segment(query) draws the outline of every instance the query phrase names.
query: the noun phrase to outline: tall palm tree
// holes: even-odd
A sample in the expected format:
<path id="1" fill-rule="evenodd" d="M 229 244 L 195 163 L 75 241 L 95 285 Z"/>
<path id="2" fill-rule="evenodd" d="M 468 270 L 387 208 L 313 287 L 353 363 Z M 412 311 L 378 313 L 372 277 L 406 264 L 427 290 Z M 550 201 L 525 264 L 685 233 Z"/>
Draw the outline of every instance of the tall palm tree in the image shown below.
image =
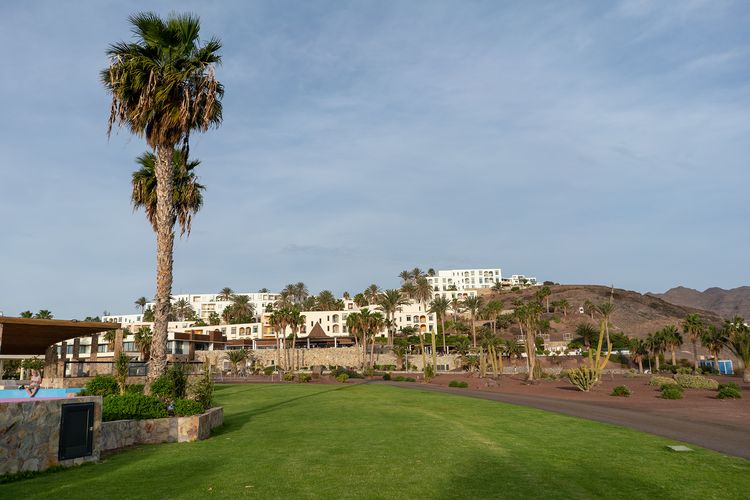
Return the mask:
<path id="1" fill-rule="evenodd" d="M 144 312 L 146 304 L 148 303 L 148 300 L 144 297 L 139 297 L 134 303 L 136 306 L 140 308 L 142 314 Z"/>
<path id="2" fill-rule="evenodd" d="M 250 297 L 248 295 L 236 294 L 231 297 L 231 320 L 246 322 L 245 320 L 252 318 L 255 312 L 255 305 L 250 301 Z"/>
<path id="3" fill-rule="evenodd" d="M 482 314 L 484 317 L 492 322 L 492 329 L 493 335 L 497 335 L 497 320 L 504 308 L 504 304 L 501 300 L 492 299 L 484 306 L 482 310 Z"/>
<path id="4" fill-rule="evenodd" d="M 682 324 L 683 331 L 688 334 L 692 344 L 693 349 L 694 369 L 697 373 L 699 366 L 697 350 L 697 344 L 704 332 L 705 328 L 702 318 L 697 314 L 693 313 L 688 315 L 685 319 Z"/>
<path id="5" fill-rule="evenodd" d="M 597 331 L 595 327 L 589 323 L 579 323 L 577 326 L 575 331 L 577 336 L 581 338 L 584 346 L 587 349 L 591 346 L 592 342 L 596 335 Z"/>
<path id="6" fill-rule="evenodd" d="M 337 300 L 332 292 L 328 290 L 322 290 L 318 295 L 316 301 L 316 310 L 326 311 L 337 310 L 338 308 Z"/>
<path id="7" fill-rule="evenodd" d="M 469 296 L 464 299 L 462 304 L 464 309 L 468 312 L 470 316 L 472 336 L 473 346 L 475 348 L 477 347 L 476 336 L 476 327 L 475 322 L 482 305 L 481 297 L 477 296 Z"/>
<path id="8" fill-rule="evenodd" d="M 234 295 L 234 291 L 229 287 L 223 287 L 217 295 L 217 301 L 231 301 L 231 300 Z"/>
<path id="9" fill-rule="evenodd" d="M 438 296 L 433 299 L 430 305 L 429 312 L 435 314 L 440 321 L 442 334 L 443 348 L 444 354 L 447 350 L 445 328 L 445 319 L 448 309 L 450 309 L 450 301 L 446 297 Z"/>
<path id="10" fill-rule="evenodd" d="M 402 282 L 402 284 L 407 282 L 411 280 L 412 276 L 411 277 L 411 272 L 407 270 L 405 270 L 400 273 L 399 274 L 399 278 L 401 278 Z"/>
<path id="11" fill-rule="evenodd" d="M 408 299 L 403 295 L 399 289 L 387 289 L 379 294 L 377 300 L 378 306 L 382 309 L 385 314 L 386 318 L 389 322 L 388 333 L 388 346 L 392 346 L 395 332 L 395 315 L 401 306 L 408 303 Z"/>
<path id="12" fill-rule="evenodd" d="M 247 359 L 249 355 L 248 351 L 244 349 L 235 349 L 227 351 L 227 356 L 232 366 L 232 371 L 235 376 L 239 375 L 238 374 L 238 364 L 243 361 Z"/>
<path id="13" fill-rule="evenodd" d="M 683 344 L 683 340 L 676 326 L 672 325 L 668 325 L 662 330 L 662 334 L 664 339 L 664 343 L 665 347 L 671 351 L 671 361 L 673 366 L 677 365 L 676 364 L 676 349 Z"/>
<path id="14" fill-rule="evenodd" d="M 178 321 L 184 321 L 189 312 L 192 308 L 187 300 L 182 298 L 175 302 L 174 307 L 174 313 Z"/>
<path id="15" fill-rule="evenodd" d="M 182 151 L 174 148 L 172 157 L 173 179 L 173 205 L 174 215 L 181 229 L 181 235 L 190 234 L 193 216 L 199 211 L 203 204 L 203 197 L 202 192 L 206 187 L 199 183 L 194 171 L 200 164 L 200 160 L 190 160 L 186 162 Z M 131 200 L 134 210 L 143 208 L 148 219 L 155 231 L 157 230 L 157 194 L 156 157 L 153 153 L 147 152 L 137 158 L 136 161 L 140 168 L 133 172 L 131 182 L 132 187 Z"/>
<path id="16" fill-rule="evenodd" d="M 719 369 L 718 360 L 720 354 L 723 348 L 726 347 L 728 340 L 726 329 L 718 328 L 714 325 L 709 325 L 703 332 L 700 339 L 702 346 L 709 351 L 709 354 L 713 356 L 715 365 L 714 366 L 717 370 Z"/>
<path id="17" fill-rule="evenodd" d="M 368 305 L 367 299 L 363 293 L 356 293 L 352 300 L 359 307 L 364 307 Z"/>
<path id="18" fill-rule="evenodd" d="M 309 295 L 309 291 L 306 285 L 302 282 L 298 282 L 293 285 L 293 290 L 296 301 L 299 303 L 303 302 Z"/>
<path id="19" fill-rule="evenodd" d="M 643 374 L 643 363 L 642 365 L 643 358 L 649 354 L 649 350 L 646 343 L 643 339 L 635 338 L 631 338 L 629 342 L 629 349 L 630 355 L 632 360 L 638 364 L 639 368 L 639 373 Z"/>
<path id="20" fill-rule="evenodd" d="M 170 14 L 165 21 L 153 13 L 138 13 L 128 18 L 136 39 L 132 42 L 119 42 L 111 45 L 107 52 L 111 64 L 101 74 L 103 83 L 112 96 L 108 134 L 114 125 L 126 126 L 136 135 L 143 136 L 156 155 L 157 203 L 156 212 L 157 266 L 155 319 L 151 361 L 148 376 L 149 383 L 166 371 L 167 329 L 173 274 L 173 251 L 176 211 L 173 202 L 173 160 L 175 147 L 182 144 L 185 161 L 188 156 L 190 131 L 204 131 L 221 123 L 223 87 L 215 77 L 214 68 L 221 60 L 219 53 L 221 42 L 215 37 L 200 45 L 200 21 L 196 16 L 189 14 Z"/>
<path id="21" fill-rule="evenodd" d="M 662 331 L 657 332 L 648 334 L 647 338 L 645 340 L 646 345 L 649 350 L 654 356 L 656 365 L 655 369 L 658 373 L 660 370 L 660 355 L 664 352 L 665 348 L 665 343 Z"/>
<path id="22" fill-rule="evenodd" d="M 551 288 L 547 285 L 543 285 L 535 294 L 535 295 L 540 304 L 544 301 L 546 301 L 546 312 L 549 313 L 549 307 L 550 305 L 549 298 L 551 294 Z"/>
<path id="23" fill-rule="evenodd" d="M 296 347 L 297 337 L 300 330 L 305 323 L 305 316 L 302 315 L 299 307 L 295 306 L 290 308 L 288 316 L 288 322 L 292 331 L 291 364 L 291 369 L 296 370 L 299 368 L 296 353 Z"/>
<path id="24" fill-rule="evenodd" d="M 727 347 L 743 362 L 743 382 L 750 382 L 750 328 L 745 324 L 745 320 L 739 316 L 735 316 L 732 320 L 727 320 L 724 328 L 727 333 Z"/>
<path id="25" fill-rule="evenodd" d="M 410 299 L 414 299 L 416 292 L 416 284 L 410 280 L 402 284 L 401 289 L 401 293 L 406 297 Z"/>

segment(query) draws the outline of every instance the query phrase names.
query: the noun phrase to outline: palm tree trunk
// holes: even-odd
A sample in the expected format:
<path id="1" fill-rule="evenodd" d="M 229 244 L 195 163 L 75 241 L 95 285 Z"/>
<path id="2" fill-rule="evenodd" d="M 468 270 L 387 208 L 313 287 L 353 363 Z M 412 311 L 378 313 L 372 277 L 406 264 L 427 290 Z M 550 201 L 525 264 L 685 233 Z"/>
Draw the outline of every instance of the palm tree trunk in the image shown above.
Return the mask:
<path id="1" fill-rule="evenodd" d="M 423 373 L 427 366 L 427 362 L 425 350 L 424 339 L 424 335 L 422 331 L 419 332 L 420 346 L 423 363 L 423 368 L 422 366 Z"/>
<path id="2" fill-rule="evenodd" d="M 660 354 L 658 351 L 655 353 L 655 357 L 656 371 L 659 372 L 660 370 L 660 363 L 659 356 L 660 358 Z"/>
<path id="3" fill-rule="evenodd" d="M 157 150 L 156 172 L 157 186 L 157 207 L 156 211 L 157 229 L 157 265 L 156 298 L 151 358 L 149 366 L 147 382 L 149 384 L 166 372 L 167 360 L 168 318 L 171 305 L 170 300 L 173 278 L 174 210 L 172 197 L 173 189 L 172 147 L 159 146 Z"/>
<path id="4" fill-rule="evenodd" d="M 676 366 L 676 360 L 675 347 L 673 346 L 671 346 L 671 355 L 672 365 L 675 366 Z"/>
<path id="5" fill-rule="evenodd" d="M 369 365 L 371 369 L 374 365 L 374 356 L 375 340 L 375 336 L 373 335 L 372 341 L 370 347 L 370 352 Z"/>
<path id="6" fill-rule="evenodd" d="M 475 321 L 474 314 L 470 314 L 471 322 L 473 342 L 473 347 L 475 348 L 477 347 L 476 342 L 476 336 Z"/>
<path id="7" fill-rule="evenodd" d="M 698 372 L 698 342 L 696 342 L 696 339 L 693 339 L 693 369 L 694 369 L 697 374 Z"/>
<path id="8" fill-rule="evenodd" d="M 640 358 L 638 359 L 639 373 L 642 374 L 643 374 L 643 369 L 642 358 Z"/>
<path id="9" fill-rule="evenodd" d="M 432 355 L 432 361 L 433 367 L 436 373 L 437 371 L 437 351 L 436 332 L 433 330 L 431 333 Z"/>
<path id="10" fill-rule="evenodd" d="M 443 342 L 444 356 L 447 354 L 446 337 L 445 329 L 444 312 L 442 316 L 441 314 L 441 320 L 442 338 Z"/>

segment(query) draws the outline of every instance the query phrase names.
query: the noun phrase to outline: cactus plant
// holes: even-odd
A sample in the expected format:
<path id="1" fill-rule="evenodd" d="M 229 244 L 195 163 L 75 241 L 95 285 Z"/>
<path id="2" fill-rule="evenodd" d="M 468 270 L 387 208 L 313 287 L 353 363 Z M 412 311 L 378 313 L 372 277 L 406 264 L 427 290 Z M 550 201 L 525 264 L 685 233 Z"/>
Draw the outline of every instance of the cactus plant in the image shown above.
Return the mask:
<path id="1" fill-rule="evenodd" d="M 569 371 L 568 376 L 570 382 L 583 392 L 589 392 L 590 389 L 595 386 L 598 381 L 599 377 L 598 371 L 590 367 L 583 366 Z"/>

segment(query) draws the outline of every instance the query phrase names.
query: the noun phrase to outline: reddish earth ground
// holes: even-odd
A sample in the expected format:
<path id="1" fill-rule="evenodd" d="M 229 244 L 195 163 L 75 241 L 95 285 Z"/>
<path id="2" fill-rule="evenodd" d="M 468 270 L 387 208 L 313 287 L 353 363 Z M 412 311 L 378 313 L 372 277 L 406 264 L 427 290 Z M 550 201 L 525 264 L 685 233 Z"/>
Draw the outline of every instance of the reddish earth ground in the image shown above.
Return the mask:
<path id="1" fill-rule="evenodd" d="M 402 387 L 450 393 L 532 407 L 564 414 L 632 428 L 701 446 L 728 454 L 750 459 L 750 384 L 743 384 L 740 378 L 718 377 L 719 382 L 733 381 L 741 387 L 746 398 L 738 400 L 721 400 L 716 398 L 716 391 L 692 389 L 685 389 L 683 400 L 666 400 L 661 398 L 658 390 L 648 385 L 649 376 L 627 377 L 621 376 L 607 377 L 595 389 L 588 393 L 581 392 L 564 380 L 544 380 L 534 384 L 527 384 L 521 376 L 505 377 L 498 380 L 480 379 L 469 374 L 439 375 L 430 384 L 414 383 L 394 383 Z M 610 397 L 613 388 L 618 385 L 625 385 L 633 392 L 630 397 Z M 448 387 L 450 380 L 461 380 L 470 384 L 466 389 Z"/>

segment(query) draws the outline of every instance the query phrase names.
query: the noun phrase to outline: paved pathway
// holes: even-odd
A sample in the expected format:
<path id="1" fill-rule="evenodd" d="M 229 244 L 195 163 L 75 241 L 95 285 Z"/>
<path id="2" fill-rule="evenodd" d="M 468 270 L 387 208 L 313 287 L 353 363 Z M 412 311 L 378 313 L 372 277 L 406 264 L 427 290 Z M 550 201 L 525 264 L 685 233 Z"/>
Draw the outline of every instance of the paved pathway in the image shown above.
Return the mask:
<path id="1" fill-rule="evenodd" d="M 750 459 L 750 414 L 746 425 L 715 422 L 703 418 L 699 412 L 689 417 L 668 415 L 642 409 L 634 410 L 613 407 L 601 402 L 584 402 L 528 395 L 506 394 L 438 386 L 419 385 L 408 383 L 389 383 L 400 387 L 428 391 L 447 393 L 537 408 L 543 410 L 631 428 L 642 431 L 693 444 L 727 454 Z"/>

